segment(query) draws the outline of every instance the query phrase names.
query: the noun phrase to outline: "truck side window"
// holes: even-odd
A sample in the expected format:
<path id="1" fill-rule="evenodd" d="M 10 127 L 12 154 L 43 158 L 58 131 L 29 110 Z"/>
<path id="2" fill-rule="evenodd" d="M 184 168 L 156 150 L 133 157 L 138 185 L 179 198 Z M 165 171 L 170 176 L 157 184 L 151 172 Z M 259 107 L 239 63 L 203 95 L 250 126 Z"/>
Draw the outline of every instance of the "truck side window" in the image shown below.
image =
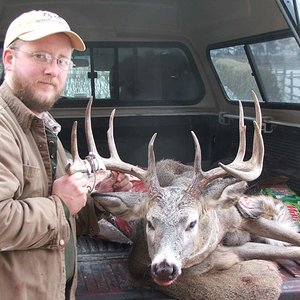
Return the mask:
<path id="1" fill-rule="evenodd" d="M 259 42 L 248 42 L 243 44 L 212 49 L 209 51 L 213 67 L 214 67 L 220 83 L 226 97 L 230 101 L 235 101 L 239 100 L 246 101 L 251 101 L 251 90 L 254 90 L 259 97 L 260 101 L 263 101 L 269 104 L 300 104 L 300 49 L 296 41 L 293 37 L 287 37 L 279 39 Z"/>

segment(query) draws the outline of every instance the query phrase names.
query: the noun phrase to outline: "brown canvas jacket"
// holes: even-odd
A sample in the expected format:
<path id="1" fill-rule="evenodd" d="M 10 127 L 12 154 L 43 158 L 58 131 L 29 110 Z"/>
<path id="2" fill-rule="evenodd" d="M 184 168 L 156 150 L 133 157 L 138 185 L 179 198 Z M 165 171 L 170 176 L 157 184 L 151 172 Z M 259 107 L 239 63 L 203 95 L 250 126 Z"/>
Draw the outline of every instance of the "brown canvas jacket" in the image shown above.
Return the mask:
<path id="1" fill-rule="evenodd" d="M 73 232 L 75 242 L 75 217 L 70 217 L 71 231 L 65 216 L 61 200 L 56 196 L 49 196 L 52 188 L 51 175 L 51 165 L 43 121 L 35 116 L 20 100 L 13 95 L 8 85 L 4 82 L 0 88 L 0 281 L 1 299 L 10 300 L 20 299 L 25 300 L 56 300 L 65 299 L 65 264 L 64 247 L 69 239 L 69 234 Z M 89 205 L 79 214 L 79 220 L 86 228 L 81 228 L 81 232 L 87 232 L 91 229 L 97 232 L 97 225 L 91 199 L 88 200 Z M 66 159 L 62 144 L 58 141 L 58 153 L 57 176 L 63 176 Z M 76 270 L 71 293 L 71 299 L 75 299 L 76 278 Z M 80 220 L 81 216 L 84 216 L 85 220 Z M 91 220 L 87 220 L 90 216 Z"/>

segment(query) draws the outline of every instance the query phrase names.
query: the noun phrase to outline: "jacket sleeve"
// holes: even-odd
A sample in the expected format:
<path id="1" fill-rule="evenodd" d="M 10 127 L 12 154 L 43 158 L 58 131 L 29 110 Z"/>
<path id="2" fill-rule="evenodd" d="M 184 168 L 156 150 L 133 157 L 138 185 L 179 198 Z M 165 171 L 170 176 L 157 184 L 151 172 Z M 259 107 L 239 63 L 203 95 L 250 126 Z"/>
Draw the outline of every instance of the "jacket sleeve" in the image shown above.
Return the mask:
<path id="1" fill-rule="evenodd" d="M 0 202 L 0 215 L 1 221 L 0 238 L 0 251 L 17 250 L 25 250 L 37 248 L 56 249 L 60 248 L 60 241 L 62 240 L 67 241 L 69 237 L 69 227 L 64 214 L 63 208 L 59 199 L 55 199 L 55 197 L 46 198 L 40 197 L 33 198 L 30 198 L 19 201 L 8 199 Z"/>
<path id="2" fill-rule="evenodd" d="M 48 181 L 43 162 L 38 149 L 31 137 L 30 133 L 25 137 L 23 131 L 9 130 L 5 120 L 0 116 L 0 219 L 0 251 L 32 249 L 37 248 L 47 248 L 52 249 L 58 248 L 62 239 L 66 241 L 69 235 L 69 226 L 64 214 L 62 203 L 58 198 L 49 196 L 48 187 Z"/>

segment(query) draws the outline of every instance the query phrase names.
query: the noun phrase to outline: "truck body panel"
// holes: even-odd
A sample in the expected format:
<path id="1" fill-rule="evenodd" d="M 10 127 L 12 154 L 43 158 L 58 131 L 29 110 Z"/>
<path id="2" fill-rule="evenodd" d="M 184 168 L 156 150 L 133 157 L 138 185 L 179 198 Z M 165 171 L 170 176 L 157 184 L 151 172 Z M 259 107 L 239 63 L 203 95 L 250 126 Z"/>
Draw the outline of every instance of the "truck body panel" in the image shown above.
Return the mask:
<path id="1" fill-rule="evenodd" d="M 257 80 L 267 71 L 274 84 L 274 94 L 281 98 L 273 102 L 269 100 L 263 80 L 252 86 L 259 92 L 263 118 L 263 136 L 266 150 L 263 173 L 259 180 L 253 183 L 254 190 L 262 180 L 285 177 L 284 182 L 295 192 L 300 194 L 300 113 L 298 67 L 299 54 L 285 52 L 293 58 L 287 67 L 285 59 L 277 54 L 284 52 L 280 48 L 267 52 L 269 42 L 292 41 L 295 46 L 299 40 L 297 36 L 297 24 L 293 27 L 288 11 L 281 8 L 295 6 L 298 1 L 264 0 L 217 0 L 213 1 L 183 0 L 103 0 L 93 1 L 29 0 L 23 1 L 12 0 L 0 2 L 0 41 L 4 40 L 5 32 L 10 21 L 21 13 L 34 9 L 49 10 L 63 16 L 86 43 L 87 51 L 81 56 L 77 53 L 74 81 L 69 86 L 87 85 L 83 94 L 62 97 L 51 111 L 62 127 L 60 137 L 67 151 L 70 151 L 70 135 L 73 121 L 78 121 L 79 152 L 83 157 L 88 154 L 84 132 L 84 115 L 89 96 L 95 97 L 92 113 L 92 123 L 99 154 L 108 157 L 106 134 L 110 112 L 116 107 L 115 128 L 115 139 L 120 156 L 123 160 L 143 167 L 147 166 L 147 145 L 154 132 L 158 133 L 155 145 L 156 159 L 171 158 L 192 165 L 194 158 L 194 145 L 190 131 L 194 131 L 200 141 L 203 158 L 203 168 L 208 169 L 221 161 L 228 162 L 235 156 L 238 146 L 238 99 L 230 99 L 231 91 L 222 80 L 212 56 L 212 51 L 227 51 L 226 58 L 236 58 L 234 64 L 241 72 L 248 69 L 248 64 L 237 65 L 243 56 L 237 50 L 237 46 L 246 54 L 251 66 L 251 76 Z M 106 299 L 169 299 L 156 291 L 135 289 L 129 279 L 127 268 L 129 246 L 80 236 L 78 243 L 79 282 L 77 298 L 81 300 Z M 125 78 L 132 75 L 137 83 L 151 69 L 140 69 L 138 64 L 145 62 L 139 57 L 147 50 L 161 55 L 147 62 L 149 66 L 157 64 L 157 72 L 162 72 L 160 81 L 147 79 L 149 97 L 121 99 L 121 60 L 127 55 L 134 58 L 133 69 L 125 73 Z M 178 51 L 185 54 L 190 73 L 195 75 L 195 84 L 198 89 L 197 97 L 177 96 L 178 91 L 164 100 L 166 82 L 176 84 L 167 86 L 175 89 L 177 80 L 182 74 L 164 72 L 173 68 L 163 61 L 164 54 Z M 281 260 L 279 265 L 284 281 L 281 299 L 298 299 L 300 294 L 300 262 Z M 275 59 L 278 70 L 268 69 L 268 61 L 263 63 L 263 71 L 251 60 L 252 48 L 258 45 L 263 46 L 260 54 L 269 53 Z M 247 152 L 251 153 L 252 125 L 254 115 L 253 102 L 243 100 L 247 129 Z M 104 84 L 105 96 L 96 97 L 98 83 Z M 149 94 L 159 85 L 162 99 Z M 287 81 L 281 86 L 274 76 L 280 76 Z M 234 86 L 243 85 L 245 80 L 238 77 Z M 291 99 L 284 99 L 288 94 L 291 90 Z M 141 83 L 136 89 L 142 88 Z"/>

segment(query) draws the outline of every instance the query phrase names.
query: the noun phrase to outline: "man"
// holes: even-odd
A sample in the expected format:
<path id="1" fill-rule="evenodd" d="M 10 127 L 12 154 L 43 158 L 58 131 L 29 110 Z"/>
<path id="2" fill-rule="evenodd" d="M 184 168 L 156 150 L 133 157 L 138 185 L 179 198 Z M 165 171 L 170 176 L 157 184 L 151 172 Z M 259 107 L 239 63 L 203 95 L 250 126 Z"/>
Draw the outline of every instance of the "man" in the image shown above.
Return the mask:
<path id="1" fill-rule="evenodd" d="M 75 218 L 81 233 L 95 234 L 99 232 L 93 201 L 87 195 L 87 187 L 88 179 L 81 172 L 70 176 L 65 174 L 66 158 L 63 147 L 57 136 L 60 126 L 47 111 L 52 107 L 62 93 L 69 69 L 72 65 L 71 57 L 73 49 L 84 51 L 85 45 L 81 38 L 71 30 L 65 20 L 53 13 L 45 11 L 31 11 L 21 15 L 12 22 L 7 31 L 4 43 L 2 59 L 5 71 L 5 79 L 0 88 L 0 256 L 0 281 L 1 299 L 44 300 L 74 299 L 76 286 L 76 247 Z M 128 190 L 132 187 L 127 176 L 114 173 L 96 185 L 99 191 Z"/>

